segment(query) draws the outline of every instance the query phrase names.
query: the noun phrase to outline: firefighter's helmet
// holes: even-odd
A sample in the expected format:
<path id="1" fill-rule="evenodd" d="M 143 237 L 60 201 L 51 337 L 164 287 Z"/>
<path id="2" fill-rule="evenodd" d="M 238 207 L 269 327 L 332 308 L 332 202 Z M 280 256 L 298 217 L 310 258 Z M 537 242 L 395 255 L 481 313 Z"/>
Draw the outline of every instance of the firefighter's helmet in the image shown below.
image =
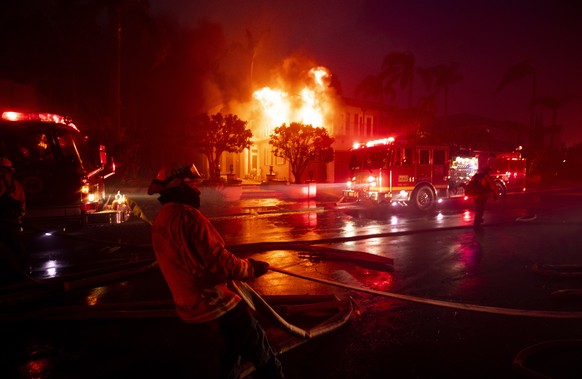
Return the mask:
<path id="1" fill-rule="evenodd" d="M 176 187 L 186 180 L 191 180 L 200 179 L 201 175 L 194 164 L 190 164 L 186 165 L 182 164 L 163 165 L 158 172 L 155 179 L 153 179 L 148 189 L 148 194 L 151 195 L 171 188 Z"/>
<path id="2" fill-rule="evenodd" d="M 14 168 L 12 163 L 9 158 L 4 157 L 0 157 L 0 169 L 3 174 L 8 174 L 12 172 Z"/>
<path id="3" fill-rule="evenodd" d="M 12 162 L 8 158 L 4 157 L 0 157 L 0 166 L 3 167 L 9 168 L 13 168 Z"/>

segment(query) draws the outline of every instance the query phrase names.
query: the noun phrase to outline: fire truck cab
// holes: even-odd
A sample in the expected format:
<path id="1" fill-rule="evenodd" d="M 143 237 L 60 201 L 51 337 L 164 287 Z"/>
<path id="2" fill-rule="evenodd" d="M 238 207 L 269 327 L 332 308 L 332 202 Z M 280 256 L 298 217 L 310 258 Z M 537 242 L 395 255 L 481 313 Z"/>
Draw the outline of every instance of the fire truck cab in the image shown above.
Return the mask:
<path id="1" fill-rule="evenodd" d="M 59 115 L 46 113 L 3 112 L 0 119 L 0 153 L 9 158 L 14 165 L 14 176 L 23 186 L 26 198 L 26 219 L 75 219 L 82 222 L 85 215 L 100 211 L 105 201 L 105 190 L 104 179 L 114 174 L 115 169 L 112 161 L 108 162 L 105 146 L 96 147 L 94 152 L 91 151 L 84 137 L 70 119 Z"/>
<path id="2" fill-rule="evenodd" d="M 521 188 L 525 182 L 525 161 L 516 155 L 496 154 L 489 152 L 474 152 L 470 150 L 455 150 L 454 155 L 449 146 L 427 146 L 398 143 L 393 137 L 354 144 L 351 151 L 350 168 L 352 175 L 339 202 L 356 202 L 367 201 L 375 203 L 390 203 L 394 205 L 411 205 L 419 210 L 426 211 L 433 209 L 438 201 L 444 198 L 464 197 L 464 186 L 477 171 L 480 165 L 486 164 L 492 167 L 500 195 L 504 195 L 509 189 Z"/>
<path id="3" fill-rule="evenodd" d="M 521 156 L 521 147 L 515 150 L 517 151 L 508 152 L 475 151 L 475 156 L 478 158 L 479 166 L 487 166 L 491 168 L 490 176 L 493 176 L 498 187 L 498 194 L 502 196 L 509 192 L 522 192 L 526 190 L 526 159 Z"/>

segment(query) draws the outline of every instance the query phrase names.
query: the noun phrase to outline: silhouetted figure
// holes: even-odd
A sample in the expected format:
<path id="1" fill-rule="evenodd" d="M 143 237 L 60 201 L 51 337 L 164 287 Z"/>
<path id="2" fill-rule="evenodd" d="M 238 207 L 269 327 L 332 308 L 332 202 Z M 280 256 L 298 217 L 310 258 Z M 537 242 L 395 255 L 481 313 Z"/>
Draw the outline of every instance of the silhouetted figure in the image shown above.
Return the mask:
<path id="1" fill-rule="evenodd" d="M 7 283 L 29 279 L 29 274 L 28 255 L 22 241 L 22 230 L 21 219 L 24 215 L 26 210 L 25 195 L 22 185 L 13 178 L 13 174 L 14 168 L 11 161 L 5 157 L 0 157 L 0 265 L 0 282 Z"/>
<path id="2" fill-rule="evenodd" d="M 185 322 L 204 326 L 219 333 L 210 343 L 221 343 L 220 370 L 220 378 L 239 378 L 242 358 L 252 362 L 256 368 L 253 378 L 284 378 L 281 365 L 271 347 L 264 331 L 245 303 L 241 299 L 229 286 L 229 280 L 245 280 L 264 275 L 268 270 L 268 263 L 251 259 L 240 259 L 226 249 L 222 238 L 209 221 L 199 210 L 200 202 L 200 193 L 195 181 L 201 177 L 193 164 L 176 167 L 163 167 L 148 188 L 148 194 L 160 193 L 159 201 L 163 205 L 152 226 L 152 240 L 159 266 L 172 293 L 177 311 Z"/>
<path id="3" fill-rule="evenodd" d="M 486 204 L 489 198 L 491 197 L 495 200 L 498 198 L 497 187 L 493 179 L 490 174 L 491 168 L 486 166 L 479 169 L 477 173 L 472 178 L 470 182 L 467 186 L 467 190 L 471 189 L 467 194 L 473 198 L 475 209 L 475 213 L 473 225 L 478 228 L 482 223 Z"/>

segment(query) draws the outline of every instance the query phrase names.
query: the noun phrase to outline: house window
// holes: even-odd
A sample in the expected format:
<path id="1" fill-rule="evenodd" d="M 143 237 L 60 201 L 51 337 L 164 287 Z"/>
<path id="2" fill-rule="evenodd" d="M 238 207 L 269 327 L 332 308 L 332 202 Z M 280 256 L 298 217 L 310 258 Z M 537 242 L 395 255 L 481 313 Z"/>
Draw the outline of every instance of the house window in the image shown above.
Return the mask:
<path id="1" fill-rule="evenodd" d="M 372 124 L 373 118 L 371 117 L 366 117 L 366 128 L 365 135 L 370 137 L 373 136 L 373 122 Z"/>
<path id="2" fill-rule="evenodd" d="M 348 134 L 349 128 L 349 121 L 350 115 L 348 112 L 344 117 L 343 129 L 343 133 L 344 135 Z"/>

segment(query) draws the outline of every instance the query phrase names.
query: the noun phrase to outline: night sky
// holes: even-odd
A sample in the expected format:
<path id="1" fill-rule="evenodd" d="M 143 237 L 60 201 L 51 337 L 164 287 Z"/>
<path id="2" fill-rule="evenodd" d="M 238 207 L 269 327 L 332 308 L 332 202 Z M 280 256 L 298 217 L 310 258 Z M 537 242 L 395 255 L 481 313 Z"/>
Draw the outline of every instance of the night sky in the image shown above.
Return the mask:
<path id="1" fill-rule="evenodd" d="M 450 88 L 448 114 L 466 113 L 527 124 L 529 120 L 528 108 L 531 94 L 531 80 L 527 79 L 512 83 L 497 93 L 496 88 L 506 71 L 514 65 L 527 61 L 537 72 L 537 95 L 557 98 L 582 95 L 582 56 L 581 52 L 582 30 L 582 6 L 572 1 L 513 0 L 509 1 L 449 1 L 427 0 L 394 1 L 388 0 L 346 1 L 322 1 L 200 0 L 150 0 L 152 11 L 172 14 L 184 24 L 196 25 L 201 19 L 221 23 L 229 43 L 244 42 L 246 29 L 263 38 L 256 60 L 257 78 L 273 69 L 285 58 L 298 52 L 306 54 L 319 64 L 327 67 L 340 79 L 345 97 L 353 97 L 355 87 L 365 76 L 378 73 L 385 55 L 392 52 L 412 52 L 417 67 L 456 64 L 464 79 Z M 562 106 L 557 112 L 557 123 L 563 126 L 562 140 L 569 146 L 582 141 L 582 99 L 575 99 Z M 542 116 L 546 124 L 551 123 L 551 112 L 547 109 Z M 406 101 L 402 93 L 396 101 Z M 414 91 L 420 96 L 422 91 L 420 87 Z"/>

